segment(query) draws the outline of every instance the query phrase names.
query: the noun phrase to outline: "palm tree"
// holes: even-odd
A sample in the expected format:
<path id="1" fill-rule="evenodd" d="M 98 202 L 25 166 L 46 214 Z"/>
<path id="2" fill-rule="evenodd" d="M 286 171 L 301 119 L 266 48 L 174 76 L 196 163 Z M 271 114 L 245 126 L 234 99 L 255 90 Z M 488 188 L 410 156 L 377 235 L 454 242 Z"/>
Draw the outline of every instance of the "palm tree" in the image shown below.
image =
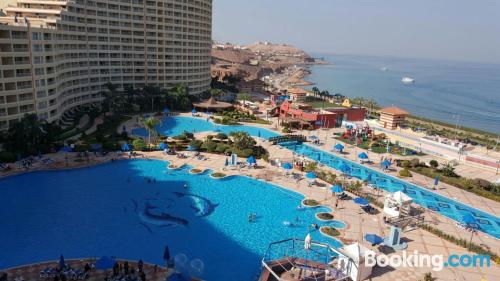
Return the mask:
<path id="1" fill-rule="evenodd" d="M 156 98 L 160 96 L 161 92 L 161 88 L 159 86 L 155 85 L 153 86 L 145 86 L 143 90 L 143 92 L 146 98 L 150 98 L 151 100 L 151 111 L 154 111 L 154 102 Z"/>
<path id="2" fill-rule="evenodd" d="M 109 111 L 113 112 L 115 110 L 115 106 L 118 98 L 118 91 L 117 91 L 119 86 L 110 82 L 108 82 L 104 85 L 107 89 L 108 90 L 102 93 L 105 95 L 105 101 L 104 101 L 108 106 Z"/>
<path id="3" fill-rule="evenodd" d="M 252 100 L 251 99 L 251 95 L 247 93 L 242 93 L 237 96 L 237 99 L 243 101 L 243 105 L 246 106 L 246 101 Z"/>
<path id="4" fill-rule="evenodd" d="M 148 132 L 148 144 L 151 144 L 151 139 L 152 135 L 155 136 L 158 134 L 156 127 L 159 123 L 160 122 L 156 119 L 152 117 L 149 118 L 140 120 L 142 121 L 141 122 Z"/>
<path id="5" fill-rule="evenodd" d="M 312 90 L 313 93 L 315 98 L 317 98 L 318 95 L 320 95 L 320 91 L 319 88 L 315 87 L 313 87 Z"/>
<path id="6" fill-rule="evenodd" d="M 378 105 L 376 101 L 373 99 L 371 98 L 366 101 L 366 105 L 368 109 L 368 116 L 372 117 L 371 116 L 372 114 L 374 109 L 378 107 Z"/>

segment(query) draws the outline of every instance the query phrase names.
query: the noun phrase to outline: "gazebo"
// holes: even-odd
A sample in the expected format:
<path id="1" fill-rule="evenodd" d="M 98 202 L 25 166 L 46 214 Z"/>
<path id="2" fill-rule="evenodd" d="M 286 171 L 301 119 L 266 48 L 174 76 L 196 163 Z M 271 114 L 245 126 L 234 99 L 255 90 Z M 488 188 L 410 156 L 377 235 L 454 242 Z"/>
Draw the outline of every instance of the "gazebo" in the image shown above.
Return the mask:
<path id="1" fill-rule="evenodd" d="M 193 104 L 194 108 L 195 108 L 201 111 L 220 111 L 227 110 L 233 108 L 233 105 L 229 103 L 223 102 L 218 101 L 212 97 L 211 98 L 205 101 L 199 103 L 195 103 Z"/>

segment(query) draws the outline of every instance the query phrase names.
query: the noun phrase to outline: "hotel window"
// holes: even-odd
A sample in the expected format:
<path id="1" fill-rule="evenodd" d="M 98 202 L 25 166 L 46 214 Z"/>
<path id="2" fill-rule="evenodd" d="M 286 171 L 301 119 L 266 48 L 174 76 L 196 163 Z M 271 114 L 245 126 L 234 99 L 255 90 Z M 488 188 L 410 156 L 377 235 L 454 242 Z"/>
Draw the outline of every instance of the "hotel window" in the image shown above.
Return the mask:
<path id="1" fill-rule="evenodd" d="M 32 35 L 32 39 L 35 40 L 42 40 L 42 34 L 39 32 L 33 32 Z"/>

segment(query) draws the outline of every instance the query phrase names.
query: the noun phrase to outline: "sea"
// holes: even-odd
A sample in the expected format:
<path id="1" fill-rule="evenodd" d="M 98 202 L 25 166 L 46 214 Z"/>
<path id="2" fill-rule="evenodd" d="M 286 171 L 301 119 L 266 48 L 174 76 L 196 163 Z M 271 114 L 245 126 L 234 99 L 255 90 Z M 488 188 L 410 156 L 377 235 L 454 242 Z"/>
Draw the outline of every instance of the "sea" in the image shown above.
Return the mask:
<path id="1" fill-rule="evenodd" d="M 314 58 L 319 56 L 331 64 L 311 66 L 312 73 L 305 80 L 311 82 L 321 90 L 328 90 L 331 94 L 340 93 L 349 97 L 356 97 L 373 98 L 380 106 L 396 106 L 404 109 L 414 115 L 445 122 L 462 127 L 474 128 L 500 134 L 500 64 L 490 64 L 440 60 L 366 56 L 313 54 Z M 400 80 L 404 77 L 410 77 L 416 80 L 413 84 L 405 84 Z"/>

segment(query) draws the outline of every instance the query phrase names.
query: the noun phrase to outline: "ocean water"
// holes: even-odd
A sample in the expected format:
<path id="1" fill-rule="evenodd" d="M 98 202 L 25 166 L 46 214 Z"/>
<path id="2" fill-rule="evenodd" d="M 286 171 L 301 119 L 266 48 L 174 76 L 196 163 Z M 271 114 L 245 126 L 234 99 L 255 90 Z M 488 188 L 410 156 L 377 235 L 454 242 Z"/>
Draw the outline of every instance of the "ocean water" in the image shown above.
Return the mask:
<path id="1" fill-rule="evenodd" d="M 340 93 L 349 97 L 358 97 L 373 98 L 382 106 L 398 106 L 415 115 L 456 124 L 458 118 L 459 126 L 475 128 L 500 134 L 500 65 L 450 61 L 385 57 L 377 57 L 342 55 L 329 55 L 313 54 L 317 57 L 323 57 L 334 64 L 311 66 L 312 74 L 305 80 L 315 83 L 318 88 L 328 90 L 331 94 Z M 401 78 L 407 76 L 415 78 L 415 83 L 408 85 L 402 83 Z M 381 67 L 387 67 L 388 71 L 382 71 Z"/>

